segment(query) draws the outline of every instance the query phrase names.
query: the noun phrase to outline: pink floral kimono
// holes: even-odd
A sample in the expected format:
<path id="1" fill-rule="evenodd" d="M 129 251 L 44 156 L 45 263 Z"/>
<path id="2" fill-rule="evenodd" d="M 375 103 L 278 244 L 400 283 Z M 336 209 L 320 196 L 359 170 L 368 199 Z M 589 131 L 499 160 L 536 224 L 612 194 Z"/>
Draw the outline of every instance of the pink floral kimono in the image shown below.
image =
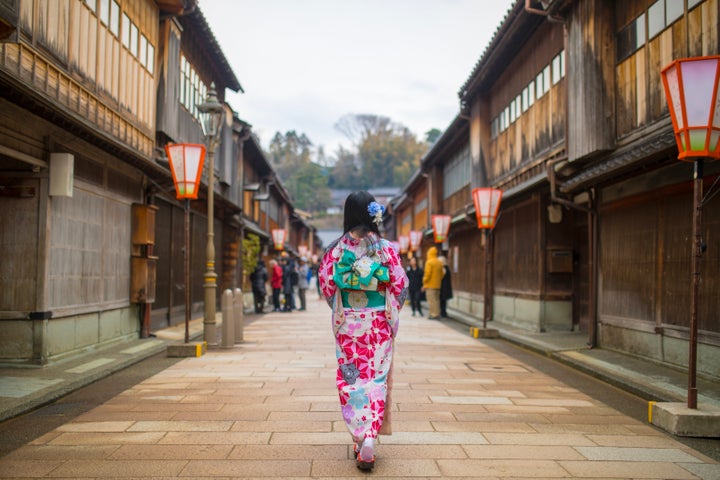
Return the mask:
<path id="1" fill-rule="evenodd" d="M 337 373 L 337 384 L 343 418 L 355 442 L 360 442 L 366 437 L 377 438 L 378 434 L 390 434 L 390 403 L 393 342 L 398 330 L 398 315 L 407 293 L 408 280 L 396 252 L 390 243 L 371 232 L 363 239 L 355 239 L 348 233 L 331 245 L 323 256 L 319 271 L 320 288 L 333 310 L 332 327 L 336 339 Z"/>

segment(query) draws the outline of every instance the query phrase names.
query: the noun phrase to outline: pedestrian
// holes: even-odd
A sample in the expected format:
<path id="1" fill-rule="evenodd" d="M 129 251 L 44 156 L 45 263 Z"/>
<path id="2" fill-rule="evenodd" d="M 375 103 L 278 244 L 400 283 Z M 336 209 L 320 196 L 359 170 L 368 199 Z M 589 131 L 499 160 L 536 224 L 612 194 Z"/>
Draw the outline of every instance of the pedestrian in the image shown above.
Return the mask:
<path id="1" fill-rule="evenodd" d="M 300 257 L 300 266 L 298 269 L 298 294 L 300 302 L 300 310 L 302 311 L 306 310 L 306 292 L 308 288 L 309 284 L 309 279 L 312 273 L 307 263 L 306 257 Z"/>
<path id="2" fill-rule="evenodd" d="M 410 259 L 410 265 L 406 268 L 406 272 L 409 282 L 409 295 L 412 311 L 412 316 L 415 316 L 416 312 L 422 317 L 423 316 L 421 304 L 422 288 L 423 270 L 418 266 L 416 257 L 412 256 Z"/>
<path id="3" fill-rule="evenodd" d="M 444 272 L 441 283 L 440 294 L 440 314 L 441 318 L 447 318 L 447 301 L 453 298 L 453 295 L 450 270 L 447 264 L 447 258 L 444 256 L 440 256 L 439 258 L 443 266 L 443 272 Z"/>
<path id="4" fill-rule="evenodd" d="M 384 210 L 367 191 L 355 191 L 347 197 L 344 208 L 343 235 L 330 244 L 322 258 L 318 276 L 323 294 L 332 309 L 332 326 L 336 342 L 337 370 L 336 379 L 343 418 L 353 439 L 357 468 L 371 470 L 375 462 L 374 449 L 378 434 L 391 434 L 391 400 L 393 344 L 398 329 L 399 313 L 407 294 L 408 281 L 397 254 L 388 241 L 380 237 L 379 228 Z"/>
<path id="5" fill-rule="evenodd" d="M 429 314 L 428 319 L 435 320 L 440 319 L 440 291 L 443 274 L 444 273 L 442 264 L 438 258 L 437 248 L 433 246 L 428 249 L 426 256 L 423 277 L 423 290 L 426 294 L 428 304 Z"/>
<path id="6" fill-rule="evenodd" d="M 282 269 L 276 260 L 274 259 L 270 261 L 271 275 L 271 284 L 272 290 L 274 311 L 276 312 L 281 310 L 280 305 L 280 293 L 282 289 L 283 283 L 283 276 Z"/>
<path id="7" fill-rule="evenodd" d="M 263 260 L 259 260 L 254 271 L 250 274 L 250 278 L 254 302 L 255 313 L 262 313 L 266 299 L 266 283 L 268 279 L 267 271 Z"/>
<path id="8" fill-rule="evenodd" d="M 294 297 L 293 292 L 294 288 L 297 284 L 298 280 L 298 276 L 294 261 L 288 256 L 281 257 L 283 276 L 283 284 L 282 286 L 284 302 L 283 311 L 290 312 L 295 309 Z"/>

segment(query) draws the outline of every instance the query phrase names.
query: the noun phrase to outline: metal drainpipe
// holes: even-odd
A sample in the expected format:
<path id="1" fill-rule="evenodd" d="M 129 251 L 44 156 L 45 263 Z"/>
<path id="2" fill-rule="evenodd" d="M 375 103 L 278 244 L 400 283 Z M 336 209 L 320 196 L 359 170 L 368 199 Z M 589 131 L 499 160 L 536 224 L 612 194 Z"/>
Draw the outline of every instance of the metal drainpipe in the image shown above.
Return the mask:
<path id="1" fill-rule="evenodd" d="M 567 157 L 565 156 L 557 159 L 548 161 L 547 168 L 547 174 L 550 184 L 551 202 L 555 203 L 584 212 L 588 215 L 588 244 L 589 290 L 588 307 L 590 319 L 588 342 L 587 344 L 589 348 L 594 348 L 597 343 L 597 316 L 596 307 L 597 297 L 595 281 L 597 276 L 597 214 L 593 189 L 588 191 L 590 207 L 586 207 L 562 198 L 558 198 L 556 189 L 557 183 L 555 173 L 555 165 L 562 161 L 566 161 Z"/>

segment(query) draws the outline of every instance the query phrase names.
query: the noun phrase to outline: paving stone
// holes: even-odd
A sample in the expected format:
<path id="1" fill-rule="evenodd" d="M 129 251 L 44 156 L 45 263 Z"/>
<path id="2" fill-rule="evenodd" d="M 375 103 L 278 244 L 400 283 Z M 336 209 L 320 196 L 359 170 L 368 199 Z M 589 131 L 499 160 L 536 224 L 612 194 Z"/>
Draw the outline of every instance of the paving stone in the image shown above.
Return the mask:
<path id="1" fill-rule="evenodd" d="M 129 478 L 136 477 L 178 476 L 188 462 L 184 460 L 145 460 L 141 462 L 130 460 L 68 460 L 51 472 L 53 477 L 69 477 L 73 478 L 96 477 L 100 478 L 123 477 Z"/>
<path id="2" fill-rule="evenodd" d="M 61 465 L 63 464 L 59 461 L 39 460 L 40 459 L 27 460 L 18 460 L 8 459 L 2 461 L 2 467 L 1 474 L 3 478 L 21 478 L 44 477 Z"/>
<path id="3" fill-rule="evenodd" d="M 576 447 L 576 450 L 589 460 L 611 460 L 626 461 L 649 462 L 671 462 L 675 463 L 690 462 L 701 462 L 700 459 L 678 449 L 656 448 L 604 447 L 582 447 Z"/>
<path id="4" fill-rule="evenodd" d="M 442 474 L 449 477 L 463 476 L 470 476 L 498 478 L 502 478 L 514 476 L 529 479 L 541 477 L 558 478 L 566 478 L 568 475 L 566 470 L 556 462 L 545 460 L 521 460 L 517 459 L 503 460 L 497 460 L 493 459 L 485 460 L 470 459 L 466 460 L 447 460 L 441 459 L 436 461 Z"/>
<path id="5" fill-rule="evenodd" d="M 157 443 L 166 434 L 163 432 L 114 432 L 110 433 L 100 432 L 70 432 L 68 433 L 62 433 L 49 442 L 52 445 L 84 445 L 111 444 L 115 445 L 128 444 L 142 444 Z"/>
<path id="6" fill-rule="evenodd" d="M 352 458 L 351 446 L 346 444 L 328 445 L 296 445 L 280 444 L 278 445 L 251 445 L 235 446 L 232 451 L 228 456 L 229 459 L 239 459 L 260 460 L 264 459 L 273 460 L 307 460 L 308 458 L 315 459 L 319 458 L 326 459 L 346 460 Z"/>
<path id="7" fill-rule="evenodd" d="M 124 445 L 114 451 L 109 457 L 116 460 L 180 460 L 203 459 L 223 459 L 227 458 L 234 447 L 231 445 L 215 445 L 198 444 L 194 445 Z"/>
<path id="8" fill-rule="evenodd" d="M 566 446 L 538 446 L 536 445 L 531 448 L 525 445 L 464 445 L 463 448 L 467 453 L 469 458 L 498 459 L 566 460 L 582 460 L 583 456 L 578 452 L 577 448 Z"/>
<path id="9" fill-rule="evenodd" d="M 597 477 L 612 479 L 613 478 L 652 479 L 695 480 L 698 478 L 682 467 L 669 462 L 634 462 L 612 461 L 561 461 L 560 463 L 574 478 Z"/>
<path id="10" fill-rule="evenodd" d="M 62 425 L 56 429 L 61 432 L 120 432 L 127 431 L 136 422 L 132 421 L 81 421 L 77 418 L 75 422 Z"/>
<path id="11" fill-rule="evenodd" d="M 80 446 L 32 445 L 26 445 L 4 456 L 3 459 L 21 460 L 30 459 L 39 461 L 56 460 L 67 460 L 68 458 L 81 459 L 99 459 L 108 458 L 121 447 L 117 445 L 84 445 Z M 144 446 L 140 448 L 145 448 L 148 446 Z"/>

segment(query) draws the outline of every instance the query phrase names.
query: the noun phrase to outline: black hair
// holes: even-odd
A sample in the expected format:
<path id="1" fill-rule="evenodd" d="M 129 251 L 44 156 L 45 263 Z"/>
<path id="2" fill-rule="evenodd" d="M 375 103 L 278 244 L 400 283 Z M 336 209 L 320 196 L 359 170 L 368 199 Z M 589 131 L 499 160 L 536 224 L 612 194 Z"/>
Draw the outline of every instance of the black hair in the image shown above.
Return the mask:
<path id="1" fill-rule="evenodd" d="M 373 222 L 373 218 L 368 211 L 368 205 L 375 200 L 374 196 L 366 191 L 356 191 L 347 196 L 344 207 L 344 234 L 355 229 L 360 229 L 363 235 L 371 231 L 379 235 L 380 234 L 378 225 Z"/>

